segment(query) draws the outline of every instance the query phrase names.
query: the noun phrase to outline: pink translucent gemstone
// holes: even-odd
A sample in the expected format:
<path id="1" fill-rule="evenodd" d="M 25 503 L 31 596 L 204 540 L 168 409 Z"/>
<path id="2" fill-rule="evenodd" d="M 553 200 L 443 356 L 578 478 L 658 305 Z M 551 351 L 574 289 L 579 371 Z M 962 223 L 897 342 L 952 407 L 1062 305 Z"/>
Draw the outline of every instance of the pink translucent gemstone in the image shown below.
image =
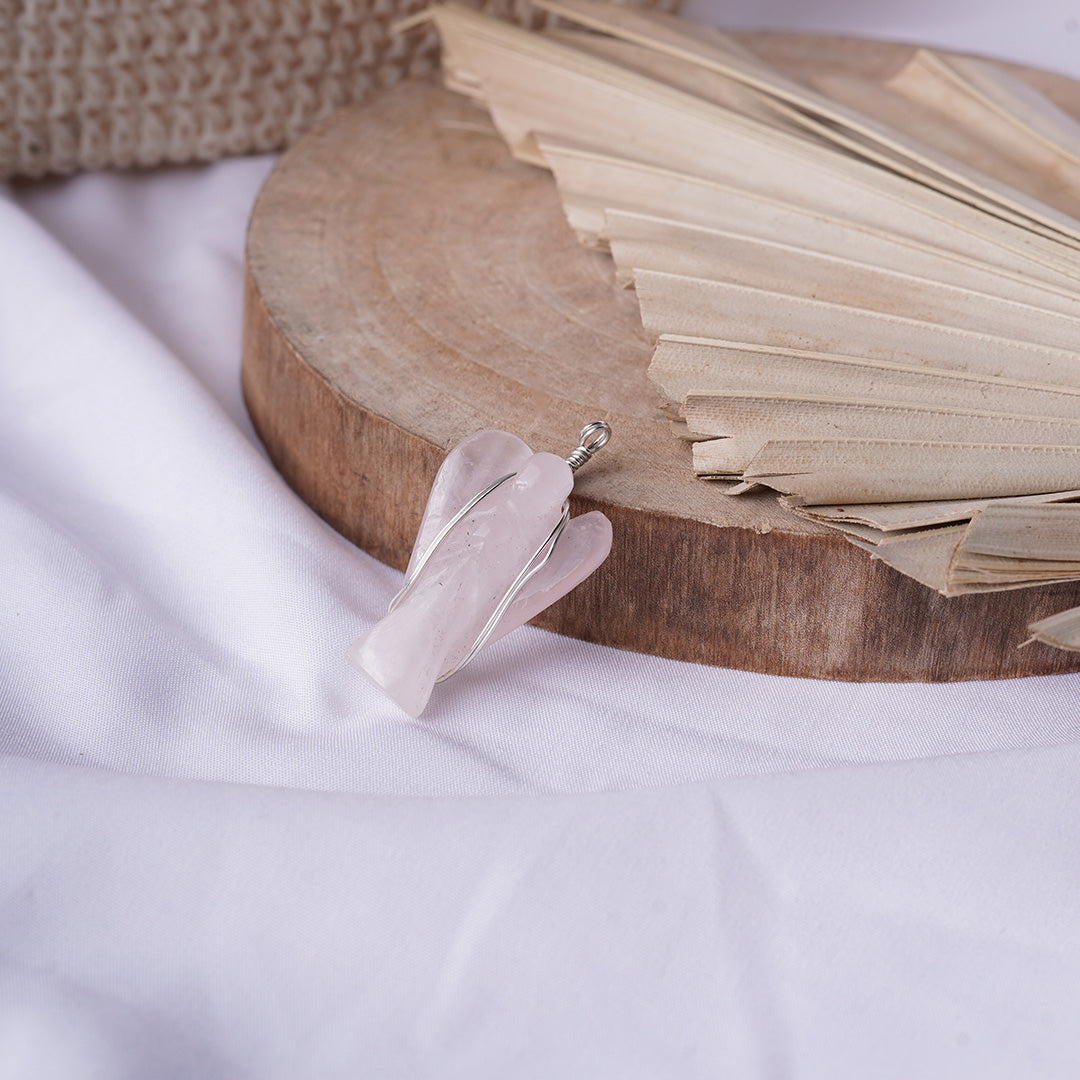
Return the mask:
<path id="1" fill-rule="evenodd" d="M 481 500 L 453 529 L 437 549 L 400 605 L 350 646 L 349 659 L 412 717 L 420 715 L 438 678 L 464 658 L 508 588 L 560 520 L 563 504 L 573 485 L 573 474 L 564 460 L 548 453 L 533 454 L 526 444 L 509 433 L 484 430 L 463 441 L 448 456 L 436 477 L 410 562 L 410 573 L 445 523 L 487 485 L 510 472 L 517 473 Z M 555 602 L 591 573 L 605 559 L 611 548 L 611 525 L 601 513 L 592 512 L 570 520 L 546 566 L 531 579 L 507 611 L 490 641 L 499 639 Z"/>

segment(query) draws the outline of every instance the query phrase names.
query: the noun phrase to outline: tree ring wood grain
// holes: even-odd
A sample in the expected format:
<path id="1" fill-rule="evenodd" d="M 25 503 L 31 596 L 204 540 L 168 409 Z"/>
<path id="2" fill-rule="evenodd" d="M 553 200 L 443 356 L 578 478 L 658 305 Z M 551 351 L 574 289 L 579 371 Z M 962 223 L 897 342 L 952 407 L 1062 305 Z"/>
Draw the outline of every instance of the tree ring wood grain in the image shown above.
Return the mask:
<path id="1" fill-rule="evenodd" d="M 956 680 L 1078 670 L 1080 657 L 1037 644 L 1018 650 L 1030 621 L 1080 603 L 1080 586 L 1056 586 L 946 600 L 869 557 L 838 535 L 786 512 L 770 493 L 730 498 L 691 474 L 689 446 L 674 441 L 645 374 L 651 350 L 640 325 L 634 293 L 616 289 L 610 258 L 578 246 L 562 215 L 550 175 L 512 160 L 475 107 L 428 81 L 415 81 L 334 115 L 285 153 L 259 195 L 247 244 L 243 387 L 253 422 L 274 463 L 302 498 L 347 538 L 397 569 L 405 566 L 433 476 L 448 448 L 483 427 L 511 430 L 537 449 L 567 454 L 585 422 L 605 418 L 615 431 L 610 445 L 579 474 L 572 512 L 601 508 L 613 522 L 615 541 L 611 558 L 593 577 L 537 620 L 539 625 L 590 641 L 672 658 L 776 674 L 852 680 Z M 817 64 L 876 73 L 904 62 L 909 47 L 848 39 L 749 34 L 743 40 L 789 68 Z M 1062 77 L 1024 70 L 1023 74 L 1076 114 L 1080 88 Z"/>

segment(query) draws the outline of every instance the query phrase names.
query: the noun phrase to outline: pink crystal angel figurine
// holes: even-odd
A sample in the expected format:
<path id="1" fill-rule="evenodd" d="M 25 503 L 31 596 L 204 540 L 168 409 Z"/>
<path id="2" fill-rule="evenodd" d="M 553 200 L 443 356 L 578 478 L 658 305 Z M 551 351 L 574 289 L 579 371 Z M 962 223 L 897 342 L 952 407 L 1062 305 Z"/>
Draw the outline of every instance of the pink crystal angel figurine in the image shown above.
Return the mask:
<path id="1" fill-rule="evenodd" d="M 594 421 L 582 430 L 580 444 L 566 460 L 549 453 L 534 453 L 520 438 L 503 431 L 482 431 L 467 438 L 448 455 L 436 476 L 402 588 L 390 605 L 387 615 L 349 647 L 348 658 L 409 715 L 419 717 L 435 685 L 458 671 L 482 649 L 540 613 L 591 574 L 609 554 L 612 534 L 608 518 L 596 511 L 570 519 L 568 500 L 575 470 L 610 439 L 608 424 Z"/>

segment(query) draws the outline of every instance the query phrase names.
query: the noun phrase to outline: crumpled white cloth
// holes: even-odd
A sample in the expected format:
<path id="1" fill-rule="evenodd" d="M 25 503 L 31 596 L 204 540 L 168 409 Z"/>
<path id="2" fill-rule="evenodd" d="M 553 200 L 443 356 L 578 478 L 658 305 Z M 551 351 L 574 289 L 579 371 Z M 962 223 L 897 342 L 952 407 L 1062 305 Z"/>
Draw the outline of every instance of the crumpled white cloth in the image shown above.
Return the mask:
<path id="1" fill-rule="evenodd" d="M 15 759 L 0 763 L 0 820 L 4 821 L 0 1073 L 4 1077 L 552 1077 L 882 1077 L 1075 1077 L 1080 1053 L 1077 825 L 1077 750 L 1059 749 L 721 780 L 649 790 L 588 794 L 454 798 L 367 796 L 143 777 Z"/>
<path id="2" fill-rule="evenodd" d="M 622 653 L 525 627 L 440 688 L 421 722 L 408 721 L 343 660 L 348 642 L 380 616 L 401 578 L 339 538 L 295 497 L 270 466 L 245 415 L 238 382 L 244 220 L 272 159 L 254 158 L 147 174 L 100 174 L 6 190 L 0 197 L 0 948 L 0 1079 L 105 1077 L 746 1077 L 1075 1077 L 1080 1070 L 1080 676 L 944 685 L 858 685 L 773 678 Z"/>

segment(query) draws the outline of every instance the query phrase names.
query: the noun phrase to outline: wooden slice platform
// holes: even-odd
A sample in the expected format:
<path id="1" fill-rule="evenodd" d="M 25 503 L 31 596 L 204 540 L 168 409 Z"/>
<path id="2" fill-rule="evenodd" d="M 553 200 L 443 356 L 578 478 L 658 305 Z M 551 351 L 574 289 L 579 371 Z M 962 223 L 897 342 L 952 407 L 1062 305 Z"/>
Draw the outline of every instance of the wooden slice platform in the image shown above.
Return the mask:
<path id="1" fill-rule="evenodd" d="M 691 473 L 689 446 L 674 441 L 646 375 L 651 349 L 640 326 L 634 292 L 616 289 L 610 257 L 579 248 L 563 217 L 550 174 L 512 160 L 478 109 L 430 82 L 411 82 L 331 117 L 284 155 L 257 200 L 248 238 L 243 379 L 248 409 L 272 459 L 295 490 L 337 530 L 383 561 L 404 568 L 435 471 L 448 449 L 474 430 L 502 427 L 538 449 L 567 454 L 585 422 L 606 418 L 615 432 L 610 445 L 580 472 L 572 512 L 600 508 L 612 519 L 613 554 L 599 572 L 538 620 L 539 625 L 591 641 L 673 658 L 777 674 L 856 680 L 955 680 L 1078 670 L 1080 656 L 1036 644 L 1018 650 L 1032 620 L 1080 603 L 1080 586 L 1058 586 L 947 600 L 875 561 L 837 535 L 786 512 L 771 494 L 730 498 Z M 878 72 L 906 60 L 907 46 L 786 35 L 742 35 L 744 41 L 788 68 L 823 64 Z M 1080 87 L 1060 77 L 1023 72 L 1062 105 L 1080 114 Z"/>

